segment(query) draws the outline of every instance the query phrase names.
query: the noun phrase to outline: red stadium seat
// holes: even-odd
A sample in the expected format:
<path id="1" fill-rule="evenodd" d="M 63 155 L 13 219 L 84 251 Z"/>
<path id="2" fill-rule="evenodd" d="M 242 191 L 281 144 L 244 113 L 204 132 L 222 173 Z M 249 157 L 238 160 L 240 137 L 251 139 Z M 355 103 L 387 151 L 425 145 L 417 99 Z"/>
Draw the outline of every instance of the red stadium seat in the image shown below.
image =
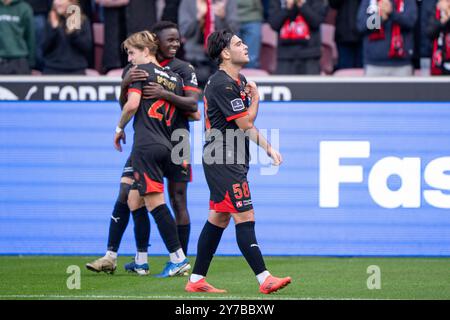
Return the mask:
<path id="1" fill-rule="evenodd" d="M 330 24 L 324 23 L 320 25 L 320 31 L 322 39 L 322 56 L 320 60 L 321 70 L 327 74 L 332 74 L 338 57 L 338 53 L 336 45 L 334 38 L 335 26 Z"/>
<path id="2" fill-rule="evenodd" d="M 107 76 L 113 76 L 113 77 L 117 76 L 121 77 L 123 72 L 123 68 L 118 68 L 120 69 L 113 69 L 107 72 L 106 75 Z"/>
<path id="3" fill-rule="evenodd" d="M 357 77 L 364 76 L 364 69 L 362 68 L 352 68 L 348 69 L 342 69 L 338 70 L 333 73 L 333 76 L 341 76 L 346 77 L 344 76 L 352 77 L 350 76 Z"/>
<path id="4" fill-rule="evenodd" d="M 87 76 L 99 76 L 100 74 L 97 70 L 93 69 L 86 69 L 85 71 Z"/>
<path id="5" fill-rule="evenodd" d="M 277 57 L 277 46 L 278 36 L 276 32 L 272 29 L 268 23 L 264 23 L 262 26 L 262 42 L 260 54 L 260 64 L 262 69 L 270 73 L 274 73 L 276 69 Z"/>
<path id="6" fill-rule="evenodd" d="M 269 74 L 266 70 L 258 69 L 249 68 L 245 68 L 241 70 L 241 73 L 245 76 L 268 76 Z"/>
<path id="7" fill-rule="evenodd" d="M 94 62 L 95 68 L 100 74 L 102 71 L 102 59 L 104 47 L 104 24 L 102 23 L 93 23 L 93 27 L 94 49 Z"/>
<path id="8" fill-rule="evenodd" d="M 335 65 L 332 52 L 332 48 L 326 44 L 322 44 L 321 47 L 321 55 L 320 62 L 321 74 L 326 75 L 330 75 L 333 73 L 334 69 L 334 65 Z"/>

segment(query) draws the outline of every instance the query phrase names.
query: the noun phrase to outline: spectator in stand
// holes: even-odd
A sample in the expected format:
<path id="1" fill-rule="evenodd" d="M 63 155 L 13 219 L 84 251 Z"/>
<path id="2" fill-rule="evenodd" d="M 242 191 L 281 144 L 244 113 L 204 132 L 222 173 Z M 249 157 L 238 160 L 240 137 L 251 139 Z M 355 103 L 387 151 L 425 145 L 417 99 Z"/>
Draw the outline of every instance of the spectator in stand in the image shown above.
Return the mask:
<path id="1" fill-rule="evenodd" d="M 355 68 L 362 68 L 362 38 L 357 29 L 356 23 L 359 6 L 360 6 L 361 0 L 329 0 L 330 7 L 337 10 L 335 37 L 338 53 L 338 61 L 336 69 Z"/>
<path id="2" fill-rule="evenodd" d="M 250 62 L 244 67 L 249 68 L 259 68 L 259 61 L 261 45 L 263 13 L 263 9 L 261 0 L 237 0 L 237 5 L 239 21 L 240 23 L 239 36 L 248 47 L 248 51 Z"/>
<path id="3" fill-rule="evenodd" d="M 420 76 L 430 76 L 431 58 L 432 46 L 432 42 L 428 36 L 427 31 L 429 20 L 428 12 L 432 10 L 434 11 L 437 0 L 416 0 L 418 15 L 417 22 L 414 29 L 414 46 L 413 65 L 415 69 L 420 69 Z"/>
<path id="4" fill-rule="evenodd" d="M 206 56 L 206 41 L 209 35 L 215 30 L 224 29 L 228 29 L 235 33 L 239 32 L 239 25 L 236 0 L 182 0 L 179 9 L 178 19 L 179 21 L 179 28 L 181 35 L 184 40 L 185 60 L 189 61 L 195 68 L 197 72 L 199 87 L 203 88 L 211 74 L 215 72 L 217 66 Z"/>
<path id="5" fill-rule="evenodd" d="M 161 18 L 161 21 L 170 21 L 176 24 L 178 24 L 178 13 L 181 0 L 168 0 L 170 1 L 165 1 L 165 3 Z"/>
<path id="6" fill-rule="evenodd" d="M 54 0 L 53 5 L 48 17 L 43 48 L 44 52 L 44 67 L 43 74 L 85 74 L 85 70 L 87 69 L 89 56 L 93 47 L 93 42 L 89 19 L 84 15 L 77 16 L 76 12 L 71 15 L 69 8 L 72 5 L 78 5 L 78 0 Z"/>
<path id="7" fill-rule="evenodd" d="M 35 59 L 36 63 L 35 64 L 34 69 L 41 71 L 43 70 L 44 63 L 43 56 L 43 41 L 44 37 L 42 36 L 45 32 L 45 28 L 48 14 L 50 10 L 51 6 L 51 1 L 43 0 L 25 0 L 29 3 L 33 10 L 34 18 L 34 23 L 36 44 L 36 48 L 35 53 L 36 51 Z"/>
<path id="8" fill-rule="evenodd" d="M 409 76 L 413 75 L 413 70 L 412 61 L 414 44 L 413 31 L 417 18 L 417 8 L 415 0 L 363 0 L 359 9 L 357 25 L 360 32 L 364 34 L 363 47 L 363 51 L 365 74 L 368 76 Z"/>
<path id="9" fill-rule="evenodd" d="M 427 32 L 429 36 L 433 41 L 432 46 L 431 75 L 450 75 L 450 0 L 439 0 L 435 6 L 428 12 L 429 22 Z"/>
<path id="10" fill-rule="evenodd" d="M 324 21 L 327 10 L 327 6 L 323 0 L 271 0 L 270 5 L 269 18 L 269 22 L 273 30 L 279 33 L 278 40 L 277 63 L 276 74 L 287 74 L 320 75 L 321 40 L 320 25 Z"/>
<path id="11" fill-rule="evenodd" d="M 127 62 L 127 57 L 121 47 L 122 42 L 131 34 L 145 30 L 150 30 L 151 26 L 156 22 L 156 0 L 96 0 L 96 3 L 103 7 L 105 39 L 103 59 L 103 70 L 105 73 L 113 69 L 123 68 Z"/>
<path id="12" fill-rule="evenodd" d="M 31 69 L 35 63 L 35 39 L 33 15 L 33 11 L 29 4 L 21 0 L 0 0 L 0 74 L 31 74 Z"/>

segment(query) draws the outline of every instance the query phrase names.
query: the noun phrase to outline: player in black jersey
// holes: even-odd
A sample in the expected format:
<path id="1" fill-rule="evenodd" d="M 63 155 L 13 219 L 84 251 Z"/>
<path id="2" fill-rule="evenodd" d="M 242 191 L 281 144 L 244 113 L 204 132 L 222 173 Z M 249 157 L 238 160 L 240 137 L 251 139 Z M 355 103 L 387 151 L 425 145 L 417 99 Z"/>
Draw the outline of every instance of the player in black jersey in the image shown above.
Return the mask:
<path id="1" fill-rule="evenodd" d="M 157 58 L 160 63 L 167 66 L 173 71 L 181 76 L 184 82 L 184 95 L 180 97 L 166 96 L 165 98 L 176 105 L 184 105 L 193 110 L 197 108 L 200 90 L 198 89 L 195 71 L 191 65 L 174 57 L 180 45 L 180 38 L 177 25 L 171 22 L 162 21 L 155 24 L 151 30 L 157 35 L 159 42 Z M 133 169 L 130 156 L 126 162 L 121 175 L 119 196 L 116 201 L 110 223 L 107 250 L 105 256 L 87 264 L 88 270 L 97 271 L 113 272 L 116 267 L 117 254 L 121 240 L 129 221 L 130 211 L 127 203 L 129 190 L 133 182 Z M 191 179 L 191 165 L 173 165 L 170 170 L 170 179 L 168 185 L 169 196 L 176 219 L 178 235 L 182 249 L 187 257 L 187 253 L 190 230 L 190 221 L 186 198 L 187 184 Z M 122 107 L 127 102 L 126 93 L 131 82 L 145 81 L 148 76 L 146 71 L 133 67 L 131 63 L 124 70 L 122 77 L 121 96 L 120 103 Z M 142 256 L 138 251 L 133 262 L 124 265 L 127 271 L 136 272 L 140 274 L 148 274 L 147 258 Z M 160 86 L 153 83 L 146 83 L 143 88 L 144 97 L 154 96 L 160 99 L 164 93 Z M 145 235 L 149 227 L 136 228 L 136 226 L 142 226 L 146 223 L 135 223 L 135 234 L 137 244 L 145 242 Z M 177 117 L 177 121 L 173 124 L 175 128 L 189 128 L 185 117 Z M 200 111 L 193 113 L 187 112 L 187 119 L 194 120 L 200 120 Z M 133 216 L 133 220 L 143 220 L 146 216 L 143 212 Z"/>
<path id="2" fill-rule="evenodd" d="M 260 292 L 267 294 L 278 290 L 292 282 L 290 277 L 278 278 L 271 275 L 267 270 L 256 239 L 254 227 L 255 223 L 254 214 L 247 177 L 249 166 L 249 139 L 258 144 L 273 160 L 274 166 L 282 163 L 282 157 L 259 132 L 254 125 L 258 110 L 259 99 L 256 83 L 247 82 L 244 76 L 239 73 L 245 64 L 249 62 L 247 47 L 240 38 L 227 30 L 213 32 L 208 39 L 208 55 L 219 63 L 219 70 L 210 77 L 205 88 L 205 126 L 206 142 L 204 147 L 203 164 L 205 175 L 210 191 L 210 209 L 208 219 L 199 237 L 195 265 L 185 290 L 189 292 L 201 292 L 222 293 L 227 291 L 215 288 L 206 282 L 205 278 L 211 262 L 220 241 L 223 232 L 232 216 L 235 222 L 237 242 L 240 250 L 255 274 L 260 285 Z"/>
<path id="3" fill-rule="evenodd" d="M 167 150 L 173 148 L 170 142 L 171 126 L 177 117 L 177 109 L 166 101 L 159 99 L 150 99 L 154 101 L 144 100 L 145 108 L 139 108 L 140 112 L 135 118 L 135 142 L 133 150 L 137 172 L 135 176 L 140 178 L 138 184 L 141 194 L 151 191 L 158 193 L 162 188 L 161 170 L 167 171 L 167 167 L 150 165 L 138 155 L 141 150 L 150 144 L 155 151 L 163 145 Z M 153 54 L 147 55 L 147 49 L 154 49 L 154 37 L 148 32 L 141 32 L 128 39 L 128 45 L 132 48 L 128 52 L 130 60 L 135 64 L 152 61 L 153 64 L 140 65 L 138 69 L 131 70 L 132 77 L 139 80 L 146 80 L 148 76 L 151 81 L 159 82 L 166 90 L 180 95 L 182 81 L 174 74 L 156 66 L 157 62 Z M 151 208 L 157 206 L 152 212 L 164 241 L 170 253 L 171 261 L 165 270 L 170 276 L 188 269 L 190 265 L 180 262 L 181 266 L 177 272 L 175 263 L 184 260 L 183 250 L 179 249 L 174 223 L 164 203 L 157 202 L 152 204 L 151 198 L 148 202 Z M 133 212 L 133 218 L 135 222 L 135 232 L 138 251 L 134 265 L 134 271 L 143 274 L 148 274 L 147 254 L 148 238 L 150 225 L 148 219 L 147 211 L 140 201 L 138 196 L 130 197 L 130 208 Z M 104 257 L 86 265 L 91 271 L 111 271 L 111 267 L 106 262 L 113 260 L 115 270 L 115 260 L 122 235 L 129 220 L 125 218 L 126 222 L 114 230 L 112 220 L 110 228 L 110 238 L 108 242 L 108 252 Z M 140 95 L 143 82 L 131 85 L 126 108 L 130 106 L 130 102 L 137 104 L 136 95 Z M 130 172 L 134 169 L 128 160 L 121 181 L 121 186 L 129 184 L 131 179 Z M 197 110 L 197 101 L 187 106 L 179 106 L 183 112 Z M 122 130 L 118 129 L 115 139 L 116 148 L 120 149 L 120 139 L 124 138 Z M 122 216 L 129 217 L 129 209 L 123 208 Z M 116 251 L 110 251 L 110 244 L 115 245 Z M 167 153 L 165 148 L 162 152 L 153 152 L 157 154 Z M 142 54 L 145 50 L 146 55 L 144 61 Z M 112 217 L 115 223 L 120 218 Z M 146 42 L 148 44 L 146 49 L 142 42 Z M 145 264 L 138 261 L 140 257 Z M 144 130 L 151 135 L 143 134 Z M 128 195 L 123 191 L 125 199 Z M 157 120 L 152 122 L 148 119 Z M 124 203 L 119 203 L 125 207 Z"/>
<path id="4" fill-rule="evenodd" d="M 186 108 L 196 109 L 200 91 L 198 87 L 195 70 L 190 64 L 174 57 L 180 46 L 180 36 L 176 24 L 166 21 L 162 21 L 157 23 L 152 27 L 151 31 L 156 34 L 159 41 L 159 48 L 157 54 L 157 58 L 161 66 L 179 75 L 183 80 L 183 95 L 176 95 L 166 90 L 160 85 L 156 83 L 145 84 L 143 88 L 143 96 L 150 98 L 163 99 L 177 106 L 182 106 Z M 187 207 L 187 183 L 191 181 L 192 177 L 189 153 L 189 143 L 184 145 L 184 154 L 179 155 L 182 160 L 180 164 L 171 163 L 166 176 L 168 179 L 168 188 L 171 204 L 175 214 L 177 226 L 178 236 L 184 252 L 187 256 L 187 252 L 190 230 L 190 219 Z M 200 114 L 198 110 L 197 112 L 185 112 L 175 119 L 172 128 L 179 131 L 178 137 L 183 136 L 183 141 L 189 141 L 189 120 L 200 120 Z M 164 270 L 159 276 L 163 277 L 170 276 Z M 175 144 L 180 141 L 174 141 Z"/>
<path id="5" fill-rule="evenodd" d="M 180 112 L 193 111 L 189 106 L 175 106 L 166 100 L 154 98 L 142 99 L 142 90 L 144 83 L 149 82 L 157 83 L 173 95 L 180 95 L 183 83 L 180 77 L 175 73 L 165 70 L 160 66 L 156 58 L 157 40 L 155 35 L 147 31 L 143 31 L 132 35 L 124 43 L 130 62 L 147 72 L 149 76 L 146 82 L 134 82 L 129 86 L 127 101 L 123 109 L 114 140 L 116 149 L 121 151 L 120 141 L 125 141 L 124 127 L 134 115 L 134 141 L 131 156 L 131 163 L 134 170 L 134 185 L 138 190 L 131 190 L 129 196 L 129 209 L 138 208 L 142 210 L 141 203 L 142 197 L 148 211 L 152 213 L 164 242 L 169 252 L 170 260 L 165 269 L 166 273 L 171 276 L 187 271 L 190 267 L 179 242 L 175 222 L 165 202 L 163 178 L 168 175 L 169 165 L 172 161 L 171 152 L 173 146 L 171 140 L 174 122 Z"/>

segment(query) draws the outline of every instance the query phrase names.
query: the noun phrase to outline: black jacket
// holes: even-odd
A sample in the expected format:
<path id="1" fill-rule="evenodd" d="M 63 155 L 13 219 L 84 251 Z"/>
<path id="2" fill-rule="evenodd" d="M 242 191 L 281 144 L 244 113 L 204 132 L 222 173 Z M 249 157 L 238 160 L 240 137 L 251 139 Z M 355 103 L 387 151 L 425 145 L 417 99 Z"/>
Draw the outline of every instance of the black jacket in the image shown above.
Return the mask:
<path id="1" fill-rule="evenodd" d="M 48 14 L 51 8 L 51 1 L 45 0 L 26 0 L 26 2 L 28 2 L 33 9 L 33 12 L 35 15 L 40 14 Z"/>
<path id="2" fill-rule="evenodd" d="M 311 58 L 320 58 L 321 54 L 321 41 L 320 26 L 326 17 L 327 7 L 323 0 L 308 0 L 300 9 L 295 5 L 290 11 L 284 7 L 285 0 L 271 0 L 268 21 L 272 29 L 279 33 L 284 24 L 287 19 L 295 20 L 298 14 L 301 14 L 309 25 L 311 36 L 308 41 L 302 41 L 294 43 L 290 41 L 283 40 L 278 37 L 278 59 Z"/>
<path id="3" fill-rule="evenodd" d="M 47 23 L 43 47 L 45 67 L 69 72 L 77 70 L 86 69 L 88 66 L 88 59 L 92 49 L 93 43 L 89 20 L 86 18 L 82 21 L 81 29 L 75 31 L 70 34 L 66 34 L 64 29 L 62 26 L 54 29 Z M 61 25 L 65 25 L 64 21 Z"/>
<path id="4" fill-rule="evenodd" d="M 362 39 L 361 34 L 358 32 L 356 24 L 357 24 L 357 15 L 361 0 L 329 0 L 330 7 L 337 10 L 336 24 L 335 35 L 335 40 L 337 43 L 350 44 L 354 44 L 360 42 Z"/>

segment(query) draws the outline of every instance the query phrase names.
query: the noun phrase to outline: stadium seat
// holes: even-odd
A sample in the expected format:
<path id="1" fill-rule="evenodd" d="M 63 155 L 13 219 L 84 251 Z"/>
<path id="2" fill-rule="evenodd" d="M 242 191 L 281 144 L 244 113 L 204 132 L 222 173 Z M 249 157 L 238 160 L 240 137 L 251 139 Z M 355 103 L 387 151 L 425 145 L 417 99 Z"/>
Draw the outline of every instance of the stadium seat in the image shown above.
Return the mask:
<path id="1" fill-rule="evenodd" d="M 355 77 L 359 77 L 364 76 L 364 69 L 362 68 L 350 68 L 348 69 L 342 69 L 338 70 L 333 73 L 333 76 L 346 76 L 351 77 L 351 76 Z"/>
<path id="2" fill-rule="evenodd" d="M 266 70 L 250 68 L 245 68 L 241 70 L 241 73 L 245 76 L 268 76 L 269 74 Z"/>
<path id="3" fill-rule="evenodd" d="M 260 56 L 260 64 L 261 68 L 269 73 L 274 73 L 276 69 L 277 57 L 277 46 L 278 36 L 276 32 L 272 30 L 268 23 L 264 23 L 262 26 L 262 42 Z"/>
<path id="4" fill-rule="evenodd" d="M 97 70 L 93 69 L 86 69 L 85 71 L 87 76 L 99 76 L 100 74 Z"/>
<path id="5" fill-rule="evenodd" d="M 334 65 L 337 61 L 338 57 L 338 53 L 336 44 L 334 39 L 335 33 L 335 26 L 330 24 L 321 24 L 321 35 L 322 45 L 328 46 L 331 50 L 333 62 Z"/>
<path id="6" fill-rule="evenodd" d="M 107 72 L 106 75 L 106 76 L 110 76 L 114 77 L 117 76 L 121 77 L 123 72 L 123 68 L 119 68 L 117 69 L 113 69 Z"/>
<path id="7" fill-rule="evenodd" d="M 420 76 L 418 77 L 423 76 L 427 76 L 423 73 L 425 72 L 421 69 L 415 69 L 414 72 L 414 76 Z"/>
<path id="8" fill-rule="evenodd" d="M 94 62 L 95 68 L 100 74 L 102 71 L 102 59 L 104 47 L 104 24 L 102 23 L 93 23 L 93 27 L 94 49 Z"/>
<path id="9" fill-rule="evenodd" d="M 333 73 L 334 69 L 334 65 L 335 65 L 333 57 L 332 49 L 329 45 L 323 44 L 321 46 L 321 53 L 320 64 L 321 74 L 324 75 L 330 75 Z"/>

